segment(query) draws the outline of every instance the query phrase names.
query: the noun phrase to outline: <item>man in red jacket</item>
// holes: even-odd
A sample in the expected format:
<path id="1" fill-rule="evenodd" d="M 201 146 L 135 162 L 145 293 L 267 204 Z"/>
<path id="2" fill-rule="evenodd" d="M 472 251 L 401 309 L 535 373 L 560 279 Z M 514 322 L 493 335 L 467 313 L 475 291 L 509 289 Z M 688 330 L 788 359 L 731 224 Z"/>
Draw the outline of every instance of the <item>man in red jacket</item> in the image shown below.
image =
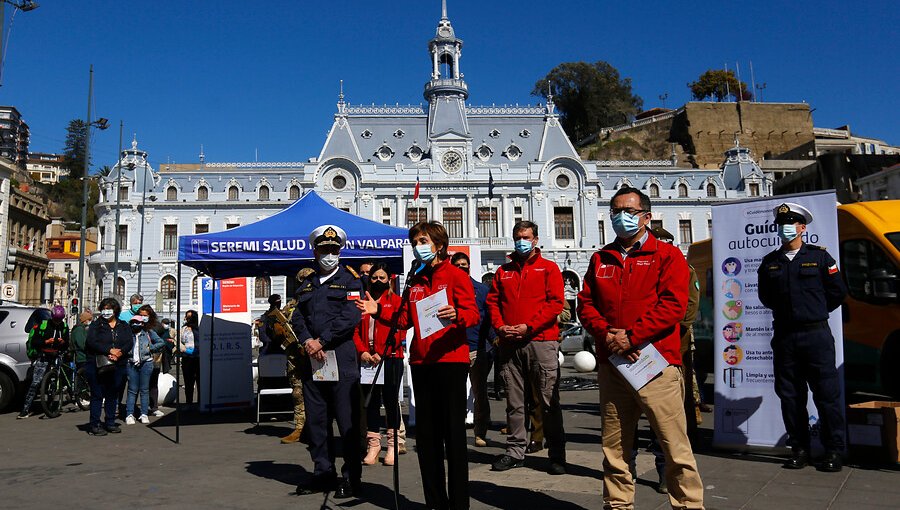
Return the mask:
<path id="1" fill-rule="evenodd" d="M 564 307 L 563 281 L 560 269 L 556 264 L 542 257 L 538 247 L 538 226 L 530 221 L 519 221 L 513 228 L 515 251 L 509 256 L 511 261 L 500 267 L 495 274 L 487 300 L 487 305 L 491 322 L 498 334 L 502 375 L 507 386 L 507 414 L 508 436 L 506 453 L 498 458 L 492 465 L 492 470 L 501 471 L 523 466 L 527 439 L 525 424 L 525 392 L 534 388 L 543 412 L 545 437 L 547 441 L 550 461 L 549 473 L 556 475 L 565 474 L 565 439 L 558 390 L 558 348 L 559 332 L 556 319 Z"/>
<path id="2" fill-rule="evenodd" d="M 625 186 L 615 194 L 611 202 L 610 215 L 617 239 L 593 255 L 578 300 L 578 314 L 583 325 L 596 339 L 602 425 L 604 508 L 633 508 L 635 487 L 628 467 L 638 419 L 643 411 L 660 441 L 665 457 L 665 474 L 672 508 L 703 509 L 703 487 L 687 435 L 684 407 L 684 383 L 681 366 L 679 322 L 683 319 L 687 305 L 689 272 L 685 258 L 676 247 L 659 241 L 648 232 L 651 215 L 650 199 L 638 189 Z M 670 365 L 637 391 L 608 360 L 611 355 L 618 355 L 637 362 L 641 349 L 651 343 Z"/>

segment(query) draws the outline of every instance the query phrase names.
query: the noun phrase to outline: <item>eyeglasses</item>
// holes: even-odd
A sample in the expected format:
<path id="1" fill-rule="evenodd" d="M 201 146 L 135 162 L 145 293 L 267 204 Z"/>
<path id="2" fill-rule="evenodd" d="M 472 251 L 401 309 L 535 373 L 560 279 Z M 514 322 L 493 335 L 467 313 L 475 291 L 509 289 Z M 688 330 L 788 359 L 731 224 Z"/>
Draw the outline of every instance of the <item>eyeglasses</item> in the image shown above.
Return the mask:
<path id="1" fill-rule="evenodd" d="M 610 215 L 616 215 L 622 212 L 629 213 L 627 214 L 634 215 L 648 212 L 650 211 L 645 210 L 630 208 L 610 208 Z"/>

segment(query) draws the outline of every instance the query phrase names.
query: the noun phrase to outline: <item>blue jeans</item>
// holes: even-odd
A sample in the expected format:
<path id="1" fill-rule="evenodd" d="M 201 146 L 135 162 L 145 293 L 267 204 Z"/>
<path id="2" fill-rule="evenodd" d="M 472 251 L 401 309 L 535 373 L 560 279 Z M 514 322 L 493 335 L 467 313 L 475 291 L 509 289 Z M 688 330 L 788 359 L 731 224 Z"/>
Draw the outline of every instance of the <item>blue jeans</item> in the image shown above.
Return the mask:
<path id="1" fill-rule="evenodd" d="M 118 364 L 114 370 L 102 375 L 98 374 L 95 363 L 91 360 L 84 365 L 84 375 L 91 389 L 90 416 L 90 427 L 95 428 L 100 426 L 101 413 L 105 408 L 105 425 L 109 427 L 115 425 L 117 413 L 118 394 L 124 383 L 126 375 L 126 367 Z"/>
<path id="2" fill-rule="evenodd" d="M 128 393 L 126 403 L 126 416 L 133 416 L 137 395 L 140 390 L 141 414 L 148 415 L 149 407 L 149 386 L 150 380 L 154 367 L 152 360 L 142 362 L 138 365 L 129 362 L 127 365 L 128 389 Z"/>

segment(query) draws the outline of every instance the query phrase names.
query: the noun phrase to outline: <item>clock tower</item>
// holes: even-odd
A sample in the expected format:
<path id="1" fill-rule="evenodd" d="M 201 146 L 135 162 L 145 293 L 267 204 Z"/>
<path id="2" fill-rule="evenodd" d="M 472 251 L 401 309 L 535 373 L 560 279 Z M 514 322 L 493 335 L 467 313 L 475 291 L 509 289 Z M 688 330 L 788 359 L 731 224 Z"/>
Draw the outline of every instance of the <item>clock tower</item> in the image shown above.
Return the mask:
<path id="1" fill-rule="evenodd" d="M 447 14 L 446 0 L 442 0 L 442 16 L 438 24 L 435 36 L 429 43 L 432 65 L 431 79 L 424 86 L 424 98 L 429 101 L 428 116 L 428 130 L 431 147 L 432 159 L 446 173 L 453 174 L 458 172 L 467 165 L 471 147 L 471 139 L 466 112 L 465 102 L 468 97 L 468 88 L 459 69 L 459 65 L 463 41 L 456 36 Z"/>

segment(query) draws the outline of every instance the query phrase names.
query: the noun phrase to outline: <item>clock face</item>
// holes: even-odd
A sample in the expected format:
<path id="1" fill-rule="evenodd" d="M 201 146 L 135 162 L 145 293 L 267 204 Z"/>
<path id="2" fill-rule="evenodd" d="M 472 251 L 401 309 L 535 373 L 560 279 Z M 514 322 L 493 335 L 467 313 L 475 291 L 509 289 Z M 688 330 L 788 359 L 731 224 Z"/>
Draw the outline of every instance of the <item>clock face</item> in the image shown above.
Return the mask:
<path id="1" fill-rule="evenodd" d="M 458 152 L 450 150 L 444 153 L 441 159 L 441 164 L 444 171 L 450 173 L 455 173 L 459 171 L 462 166 L 462 156 Z"/>

